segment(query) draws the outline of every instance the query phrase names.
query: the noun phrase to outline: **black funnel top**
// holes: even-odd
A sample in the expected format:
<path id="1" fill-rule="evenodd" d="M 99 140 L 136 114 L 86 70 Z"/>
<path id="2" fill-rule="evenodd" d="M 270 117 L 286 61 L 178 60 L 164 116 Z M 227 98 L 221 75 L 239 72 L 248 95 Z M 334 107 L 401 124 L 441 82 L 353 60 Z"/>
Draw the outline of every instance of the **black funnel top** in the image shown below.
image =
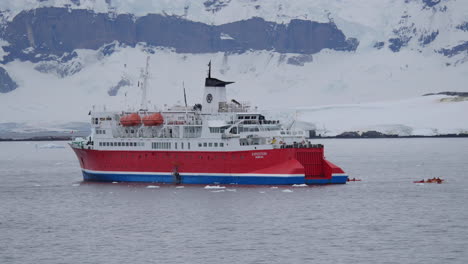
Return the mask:
<path id="1" fill-rule="evenodd" d="M 235 82 L 228 82 L 222 81 L 218 79 L 214 78 L 211 78 L 211 59 L 208 65 L 209 67 L 208 72 L 208 76 L 205 80 L 205 86 L 208 87 L 225 87 L 226 85 L 234 83 Z"/>
<path id="2" fill-rule="evenodd" d="M 205 86 L 208 87 L 225 87 L 226 85 L 234 83 L 235 82 L 227 82 L 214 78 L 210 78 L 210 77 L 205 79 Z"/>

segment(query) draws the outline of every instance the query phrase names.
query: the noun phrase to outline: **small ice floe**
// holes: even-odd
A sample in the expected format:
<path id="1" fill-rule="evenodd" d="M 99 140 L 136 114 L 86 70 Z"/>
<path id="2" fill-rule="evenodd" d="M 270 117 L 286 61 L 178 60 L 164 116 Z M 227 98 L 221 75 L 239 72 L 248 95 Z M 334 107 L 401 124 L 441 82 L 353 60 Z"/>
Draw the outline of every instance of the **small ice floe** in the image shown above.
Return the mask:
<path id="1" fill-rule="evenodd" d="M 79 183 L 75 183 L 71 185 L 74 187 L 80 186 L 80 184 Z"/>
<path id="2" fill-rule="evenodd" d="M 289 189 L 286 189 L 281 192 L 289 193 L 292 193 L 293 191 Z"/>
<path id="3" fill-rule="evenodd" d="M 276 186 L 274 186 L 269 188 L 273 189 L 278 189 L 278 187 Z"/>
<path id="4" fill-rule="evenodd" d="M 293 184 L 292 187 L 306 187 L 309 185 L 305 184 Z"/>
<path id="5" fill-rule="evenodd" d="M 115 181 L 113 182 L 112 183 L 112 184 L 116 184 L 119 183 Z"/>
<path id="6" fill-rule="evenodd" d="M 34 184 L 35 187 L 40 187 L 42 185 L 38 184 Z"/>
<path id="7" fill-rule="evenodd" d="M 180 189 L 184 188 L 184 186 L 176 186 L 176 189 Z"/>
<path id="8" fill-rule="evenodd" d="M 56 165 L 62 165 L 64 163 L 58 162 L 56 163 L 54 164 Z"/>
<path id="9" fill-rule="evenodd" d="M 259 193 L 263 194 L 267 192 L 264 191 L 260 191 Z"/>
<path id="10" fill-rule="evenodd" d="M 159 188 L 160 188 L 160 186 L 150 185 L 149 184 L 146 188 L 150 189 Z"/>
<path id="11" fill-rule="evenodd" d="M 226 187 L 218 185 L 208 185 L 203 188 L 205 189 L 225 189 Z"/>
<path id="12" fill-rule="evenodd" d="M 224 192 L 226 191 L 222 189 L 220 190 L 214 190 L 210 192 L 216 193 L 223 192 Z"/>
<path id="13" fill-rule="evenodd" d="M 66 148 L 62 145 L 55 144 L 51 143 L 48 143 L 50 144 L 45 144 L 38 147 L 41 149 L 59 149 Z"/>
<path id="14" fill-rule="evenodd" d="M 232 192 L 236 192 L 238 190 L 234 189 L 226 189 L 226 191 Z"/>

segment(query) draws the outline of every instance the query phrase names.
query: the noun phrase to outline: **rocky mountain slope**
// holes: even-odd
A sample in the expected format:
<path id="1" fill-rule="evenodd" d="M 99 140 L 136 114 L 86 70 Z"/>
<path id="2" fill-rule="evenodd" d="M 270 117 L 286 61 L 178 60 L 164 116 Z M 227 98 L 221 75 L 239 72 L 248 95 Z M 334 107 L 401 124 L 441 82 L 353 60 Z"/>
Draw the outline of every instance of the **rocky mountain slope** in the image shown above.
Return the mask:
<path id="1" fill-rule="evenodd" d="M 252 100 L 261 107 L 308 107 L 327 104 L 358 104 L 376 101 L 397 100 L 444 91 L 467 92 L 468 70 L 468 2 L 461 0 L 384 0 L 380 1 L 298 0 L 202 0 L 198 1 L 178 0 L 167 1 L 83 0 L 17 0 L 0 1 L 0 127 L 32 127 L 45 128 L 53 124 L 63 124 L 86 121 L 86 114 L 93 105 L 103 105 L 115 109 L 136 106 L 140 95 L 137 85 L 146 56 L 151 56 L 150 101 L 160 109 L 181 99 L 181 87 L 184 80 L 192 104 L 199 100 L 208 61 L 213 60 L 214 74 L 222 79 L 237 81 L 229 89 L 228 96 L 244 101 Z"/>

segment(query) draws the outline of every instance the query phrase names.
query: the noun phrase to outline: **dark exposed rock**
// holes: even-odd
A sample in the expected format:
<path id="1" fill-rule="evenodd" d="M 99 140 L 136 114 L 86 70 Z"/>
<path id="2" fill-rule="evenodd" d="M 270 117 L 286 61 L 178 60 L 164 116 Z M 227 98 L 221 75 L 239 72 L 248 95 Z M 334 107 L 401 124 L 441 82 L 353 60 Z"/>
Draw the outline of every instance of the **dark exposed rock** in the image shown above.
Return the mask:
<path id="1" fill-rule="evenodd" d="M 419 39 L 419 42 L 424 46 L 429 44 L 435 40 L 439 33 L 438 29 L 437 31 L 430 33 L 432 34 L 426 35 L 421 35 Z"/>
<path id="2" fill-rule="evenodd" d="M 442 1 L 440 0 L 422 0 L 426 7 L 432 7 L 437 5 Z"/>
<path id="3" fill-rule="evenodd" d="M 459 29 L 463 31 L 468 31 L 468 22 L 465 22 L 455 27 L 457 28 L 458 29 Z"/>
<path id="4" fill-rule="evenodd" d="M 304 66 L 305 63 L 308 63 L 313 61 L 313 59 L 312 55 L 298 55 L 300 56 L 295 56 L 288 58 L 287 63 L 293 65 L 300 66 Z"/>
<path id="5" fill-rule="evenodd" d="M 468 97 L 468 92 L 456 92 L 444 91 L 446 92 L 432 93 L 425 94 L 422 96 L 439 95 L 456 96 L 464 97 Z"/>
<path id="6" fill-rule="evenodd" d="M 376 42 L 373 47 L 377 49 L 380 49 L 384 47 L 385 43 L 386 42 Z"/>
<path id="7" fill-rule="evenodd" d="M 411 39 L 411 37 L 403 37 L 399 38 L 393 38 L 389 39 L 390 44 L 388 47 L 394 52 L 399 52 L 401 48 L 407 46 L 409 42 Z"/>
<path id="8" fill-rule="evenodd" d="M 117 84 L 117 85 L 111 87 L 108 91 L 108 95 L 111 96 L 116 96 L 118 93 L 119 89 L 125 86 L 130 86 L 131 84 L 130 80 L 129 80 L 126 78 L 122 78 Z"/>
<path id="9" fill-rule="evenodd" d="M 78 54 L 74 51 L 70 53 L 67 53 L 63 54 L 63 56 L 58 60 L 63 63 L 64 63 L 69 61 L 78 57 Z"/>
<path id="10" fill-rule="evenodd" d="M 226 6 L 232 1 L 230 0 L 208 0 L 203 3 L 205 7 L 205 10 L 209 11 L 213 13 L 214 13 L 220 10 Z"/>
<path id="11" fill-rule="evenodd" d="M 361 137 L 359 133 L 354 131 L 352 132 L 344 132 L 336 136 L 338 138 L 359 138 Z"/>
<path id="12" fill-rule="evenodd" d="M 459 54 L 463 52 L 468 52 L 468 41 L 465 42 L 459 45 L 452 47 L 453 48 L 443 49 L 439 50 L 438 52 L 448 57 L 451 57 Z"/>
<path id="13" fill-rule="evenodd" d="M 64 78 L 68 76 L 70 76 L 79 72 L 83 69 L 83 66 L 81 62 L 77 60 L 66 62 L 68 63 L 63 63 L 58 60 L 51 60 L 49 61 L 43 61 L 38 63 L 34 68 L 36 70 L 43 73 L 52 73 L 56 75 L 60 78 Z"/>
<path id="14" fill-rule="evenodd" d="M 0 67 L 0 93 L 7 93 L 12 91 L 16 89 L 18 86 L 11 78 L 6 70 L 2 67 Z"/>
<path id="15" fill-rule="evenodd" d="M 380 132 L 376 131 L 367 131 L 362 133 L 361 137 L 366 138 L 379 138 L 386 137 L 386 135 Z"/>
<path id="16" fill-rule="evenodd" d="M 111 19 L 107 14 L 96 14 L 88 10 L 73 10 L 69 12 L 67 8 L 41 8 L 33 10 L 24 11 L 19 14 L 7 25 L 4 37 L 11 45 L 3 49 L 10 53 L 5 59 L 6 63 L 16 58 L 36 62 L 43 59 L 35 57 L 36 54 L 52 54 L 60 56 L 66 52 L 72 52 L 73 50 L 82 48 L 89 49 L 97 49 L 106 43 L 111 43 L 115 39 L 121 39 L 131 43 L 135 37 L 133 17 L 129 15 L 119 15 L 115 19 Z M 33 52 L 25 52 L 28 48 L 32 48 Z"/>
<path id="17" fill-rule="evenodd" d="M 346 41 L 346 42 L 348 45 L 343 49 L 337 48 L 337 50 L 351 51 L 355 51 L 358 48 L 359 44 L 359 40 L 356 38 L 348 38 Z"/>
<path id="18" fill-rule="evenodd" d="M 400 27 L 393 30 L 394 36 L 388 40 L 389 43 L 388 48 L 394 52 L 399 52 L 401 48 L 407 46 L 414 35 L 415 37 L 416 31 L 415 25 L 416 24 L 408 22 L 411 16 L 406 11 L 399 22 Z"/>
<path id="19" fill-rule="evenodd" d="M 172 48 L 178 53 L 244 52 L 248 50 L 273 50 L 283 53 L 293 53 L 314 54 L 326 48 L 335 50 L 352 51 L 356 49 L 359 44 L 358 40 L 353 38 L 346 38 L 333 22 L 321 23 L 304 20 L 291 20 L 289 24 L 279 24 L 266 21 L 260 18 L 254 18 L 216 26 L 187 20 L 180 17 L 151 14 L 137 18 L 129 14 L 111 15 L 100 13 L 95 13 L 89 10 L 79 9 L 55 8 L 49 7 L 20 12 L 11 22 L 6 25 L 3 38 L 11 44 L 3 49 L 9 53 L 4 59 L 4 63 L 17 59 L 37 62 L 45 59 L 52 55 L 60 57 L 65 53 L 71 53 L 76 49 L 98 49 L 104 45 L 108 45 L 102 51 L 105 56 L 112 53 L 115 47 L 115 41 L 125 45 L 134 46 L 138 43 L 144 42 L 151 46 L 160 46 Z M 232 38 L 222 38 L 221 34 L 228 35 Z M 219 4 L 224 1 L 214 1 Z"/>
<path id="20" fill-rule="evenodd" d="M 115 51 L 117 43 L 114 42 L 114 43 L 109 44 L 102 47 L 100 50 L 103 55 L 106 56 L 112 55 Z"/>

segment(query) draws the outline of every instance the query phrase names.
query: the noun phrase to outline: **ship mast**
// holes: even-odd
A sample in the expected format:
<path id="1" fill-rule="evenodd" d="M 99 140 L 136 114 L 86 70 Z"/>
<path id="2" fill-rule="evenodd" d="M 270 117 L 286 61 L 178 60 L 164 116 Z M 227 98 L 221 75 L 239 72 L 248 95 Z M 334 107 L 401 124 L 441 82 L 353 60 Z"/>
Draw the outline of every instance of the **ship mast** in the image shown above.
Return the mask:
<path id="1" fill-rule="evenodd" d="M 150 58 L 151 57 L 147 56 L 146 65 L 144 72 L 142 72 L 143 83 L 142 86 L 142 92 L 141 111 L 147 111 L 147 80 L 149 76 L 149 62 Z"/>

